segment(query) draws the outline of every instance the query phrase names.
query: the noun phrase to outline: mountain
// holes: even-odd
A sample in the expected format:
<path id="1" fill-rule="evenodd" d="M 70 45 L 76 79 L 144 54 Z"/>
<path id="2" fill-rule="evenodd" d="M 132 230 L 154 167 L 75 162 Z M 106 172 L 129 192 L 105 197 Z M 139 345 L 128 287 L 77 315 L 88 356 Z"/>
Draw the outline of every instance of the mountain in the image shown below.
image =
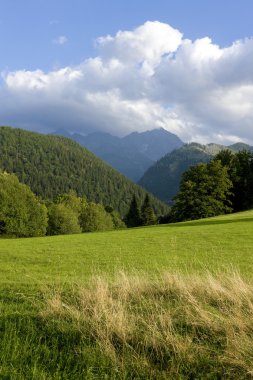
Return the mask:
<path id="1" fill-rule="evenodd" d="M 140 133 L 134 132 L 124 137 L 122 140 L 124 142 L 124 146 L 130 149 L 134 148 L 141 153 L 150 159 L 156 161 L 173 150 L 182 147 L 183 143 L 176 135 L 162 128 L 152 130 Z"/>
<path id="2" fill-rule="evenodd" d="M 201 162 L 206 163 L 210 161 L 214 155 L 223 149 L 229 149 L 233 151 L 238 151 L 244 149 L 253 150 L 253 147 L 246 144 L 240 143 L 234 144 L 228 147 L 226 146 L 215 144 L 202 145 L 197 143 L 191 143 L 183 146 L 166 155 L 158 161 L 151 167 L 148 169 L 139 182 L 140 185 L 152 193 L 157 197 L 167 203 L 171 203 L 172 199 L 178 192 L 182 173 L 187 170 L 190 166 L 195 165 Z"/>
<path id="3" fill-rule="evenodd" d="M 253 152 L 253 146 L 251 146 L 247 144 L 239 142 L 229 146 L 229 149 L 235 152 L 237 152 L 243 150 L 248 150 L 252 152 Z"/>
<path id="4" fill-rule="evenodd" d="M 52 199 L 62 193 L 67 192 L 71 189 L 75 190 L 78 195 L 85 195 L 89 200 L 101 203 L 105 205 L 110 205 L 124 215 L 130 204 L 133 193 L 140 202 L 144 199 L 146 192 L 139 186 L 135 184 L 116 171 L 79 144 L 65 137 L 41 134 L 8 127 L 0 127 L 0 169 L 16 174 L 20 181 L 30 186 L 31 190 L 43 198 Z M 152 204 L 158 214 L 166 212 L 167 206 L 160 201 L 152 197 Z"/>
<path id="5" fill-rule="evenodd" d="M 161 128 L 150 131 L 142 132 L 143 133 L 134 132 L 122 138 L 113 136 L 107 133 L 97 132 L 84 136 L 76 133 L 71 135 L 67 132 L 63 130 L 59 130 L 53 133 L 71 138 L 91 151 L 97 156 L 104 160 L 114 168 L 132 180 L 137 182 L 149 167 L 154 164 L 154 162 L 169 152 L 182 146 L 183 142 L 175 135 Z"/>
<path id="6" fill-rule="evenodd" d="M 143 174 L 154 162 L 154 161 L 150 159 L 138 151 L 137 149 L 125 146 L 123 139 L 111 135 L 107 133 L 97 132 L 85 136 L 74 134 L 70 137 L 74 140 L 91 151 L 97 156 L 106 162 L 114 168 L 132 180 L 137 181 Z"/>

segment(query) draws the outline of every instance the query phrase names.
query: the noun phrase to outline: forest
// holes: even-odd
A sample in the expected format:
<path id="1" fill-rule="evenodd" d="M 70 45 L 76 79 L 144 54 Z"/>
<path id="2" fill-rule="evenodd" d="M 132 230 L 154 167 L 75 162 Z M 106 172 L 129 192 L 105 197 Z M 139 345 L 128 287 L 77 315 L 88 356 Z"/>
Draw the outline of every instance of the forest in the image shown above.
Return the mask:
<path id="1" fill-rule="evenodd" d="M 143 202 L 147 192 L 132 182 L 79 144 L 69 139 L 62 137 L 50 135 L 46 135 L 8 127 L 0 127 L 0 167 L 3 171 L 16 174 L 21 183 L 28 185 L 35 194 L 47 200 L 54 200 L 61 194 L 67 193 L 71 190 L 75 191 L 79 198 L 85 196 L 88 201 L 101 204 L 112 207 L 119 212 L 121 216 L 124 216 L 128 210 L 134 194 L 140 204 Z M 165 214 L 169 210 L 167 205 L 150 194 L 150 201 L 157 215 Z"/>

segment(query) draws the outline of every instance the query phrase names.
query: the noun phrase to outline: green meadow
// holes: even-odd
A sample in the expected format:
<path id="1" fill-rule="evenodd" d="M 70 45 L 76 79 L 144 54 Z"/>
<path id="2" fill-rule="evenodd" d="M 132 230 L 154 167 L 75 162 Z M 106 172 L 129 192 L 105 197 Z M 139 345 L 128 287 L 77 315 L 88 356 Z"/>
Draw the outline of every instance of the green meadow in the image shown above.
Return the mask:
<path id="1" fill-rule="evenodd" d="M 0 239 L 0 379 L 189 379 L 252 378 L 253 290 L 252 282 L 253 264 L 253 210 L 242 213 L 189 222 L 117 231 L 37 238 L 17 239 Z"/>
<path id="2" fill-rule="evenodd" d="M 87 282 L 90 277 L 100 272 L 111 274 L 119 270 L 150 272 L 169 270 L 177 270 L 191 272 L 200 271 L 204 269 L 213 270 L 222 267 L 226 268 L 231 267 L 239 269 L 243 275 L 251 275 L 253 271 L 253 211 L 252 211 L 196 221 L 142 228 L 130 229 L 118 231 L 36 238 L 0 240 L 0 281 L 1 287 L 9 284 L 14 287 L 29 285 L 49 284 L 59 282 Z"/>

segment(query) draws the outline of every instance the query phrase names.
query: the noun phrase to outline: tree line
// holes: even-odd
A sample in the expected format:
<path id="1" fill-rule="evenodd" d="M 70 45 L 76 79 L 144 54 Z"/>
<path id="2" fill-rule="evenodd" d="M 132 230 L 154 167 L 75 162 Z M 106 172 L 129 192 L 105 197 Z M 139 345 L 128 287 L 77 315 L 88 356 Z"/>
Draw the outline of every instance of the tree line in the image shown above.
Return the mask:
<path id="1" fill-rule="evenodd" d="M 168 214 L 160 219 L 160 223 L 174 222 L 198 219 L 247 210 L 253 208 L 253 153 L 245 150 L 235 153 L 228 150 L 221 150 L 208 164 L 201 163 L 191 167 L 183 173 L 179 192 L 174 198 L 174 204 Z"/>
<path id="2" fill-rule="evenodd" d="M 5 236 L 26 237 L 52 235 L 71 234 L 86 232 L 103 231 L 156 223 L 156 218 L 148 195 L 146 196 L 140 212 L 138 207 L 136 198 L 134 195 L 128 212 L 123 220 L 120 215 L 113 207 L 87 201 L 86 197 L 78 197 L 75 192 L 71 190 L 67 193 L 58 195 L 54 201 L 50 200 L 44 200 L 36 196 L 27 185 L 20 183 L 16 175 L 5 172 L 0 172 L 0 235 Z M 138 220 L 133 221 L 133 213 L 137 216 Z M 135 212 L 132 211 L 135 206 Z"/>
<path id="3" fill-rule="evenodd" d="M 141 205 L 137 197 L 133 194 L 131 203 L 124 218 L 112 207 L 89 201 L 83 196 L 79 196 L 72 190 L 66 193 L 59 195 L 53 200 L 44 200 L 33 193 L 29 186 L 21 183 L 16 175 L 5 172 L 0 172 L 0 235 L 22 237 L 51 235 L 68 234 L 87 232 L 111 230 L 129 227 L 146 226 L 156 224 L 157 220 L 149 195 L 147 193 Z M 253 153 L 248 151 L 242 151 L 235 153 L 228 150 L 224 150 L 219 153 L 208 163 L 201 163 L 192 167 L 183 174 L 180 186 L 180 190 L 174 199 L 174 204 L 167 215 L 159 218 L 160 223 L 174 222 L 198 219 L 234 212 L 242 211 L 253 208 Z"/>

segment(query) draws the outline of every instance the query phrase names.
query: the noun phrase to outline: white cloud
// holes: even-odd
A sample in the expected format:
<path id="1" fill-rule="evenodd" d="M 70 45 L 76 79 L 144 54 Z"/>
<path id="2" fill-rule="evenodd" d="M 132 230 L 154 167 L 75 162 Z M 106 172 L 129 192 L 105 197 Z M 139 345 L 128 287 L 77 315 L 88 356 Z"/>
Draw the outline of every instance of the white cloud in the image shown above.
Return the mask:
<path id="1" fill-rule="evenodd" d="M 98 38 L 97 42 L 98 56 L 87 60 L 74 67 L 68 67 L 47 73 L 40 70 L 10 72 L 4 75 L 4 85 L 0 90 L 0 123 L 40 130 L 51 131 L 61 128 L 83 133 L 93 130 L 102 130 L 118 135 L 123 135 L 135 130 L 142 131 L 159 127 L 163 127 L 177 134 L 185 141 L 216 142 L 227 143 L 242 140 L 253 144 L 253 39 L 238 40 L 231 47 L 223 48 L 216 45 L 207 37 L 192 41 L 184 38 L 180 32 L 166 24 L 158 22 L 148 22 L 132 31 L 120 31 L 116 35 Z"/>
<path id="2" fill-rule="evenodd" d="M 62 35 L 60 36 L 59 36 L 51 41 L 54 42 L 52 43 L 59 45 L 63 45 L 67 43 L 68 41 L 67 37 L 63 35 Z"/>
<path id="3" fill-rule="evenodd" d="M 114 57 L 122 62 L 128 63 L 129 65 L 138 63 L 141 64 L 145 64 L 150 67 L 157 65 L 161 60 L 164 54 L 172 53 L 176 51 L 181 42 L 182 35 L 178 30 L 174 29 L 168 25 L 155 21 L 157 22 L 148 22 L 132 31 L 119 31 L 115 37 L 107 36 L 96 39 L 100 54 L 103 60 L 110 60 Z"/>

